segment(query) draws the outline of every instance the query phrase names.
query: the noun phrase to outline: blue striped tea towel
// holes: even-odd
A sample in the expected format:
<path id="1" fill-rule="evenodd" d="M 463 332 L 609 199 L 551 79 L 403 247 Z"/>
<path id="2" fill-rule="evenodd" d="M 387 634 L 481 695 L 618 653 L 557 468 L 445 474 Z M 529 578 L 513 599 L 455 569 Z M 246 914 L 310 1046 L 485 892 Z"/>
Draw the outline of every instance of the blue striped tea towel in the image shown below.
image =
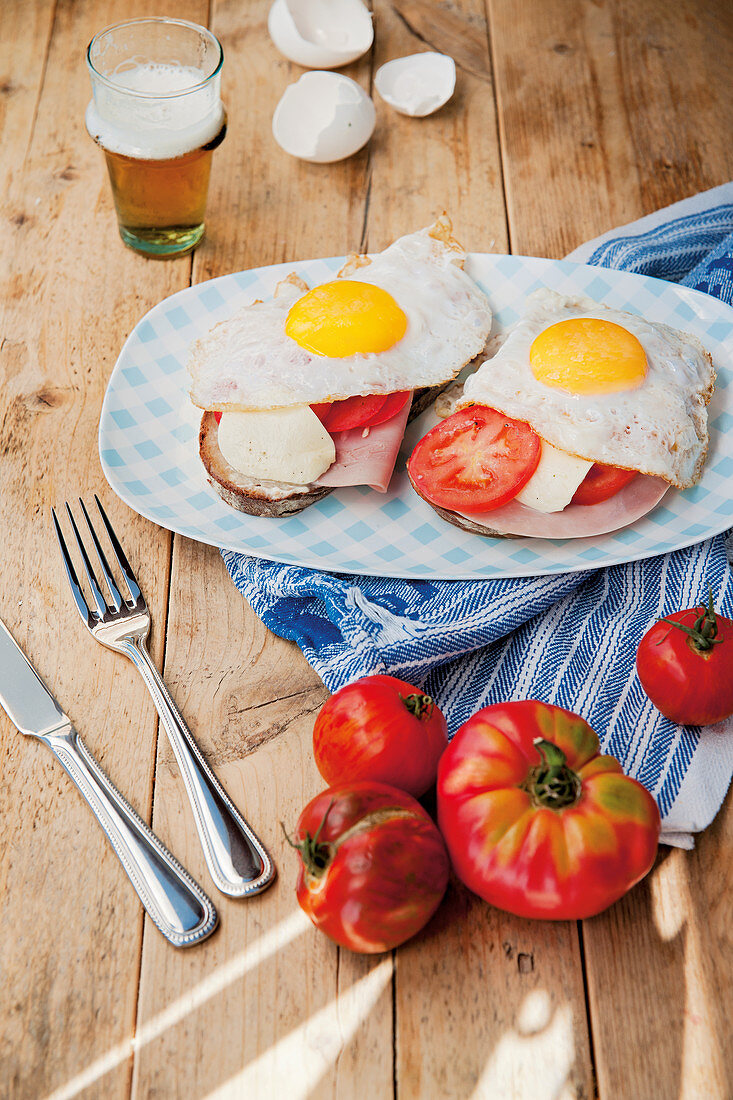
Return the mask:
<path id="1" fill-rule="evenodd" d="M 651 791 L 661 808 L 663 841 L 691 848 L 693 833 L 707 827 L 720 806 L 733 774 L 733 720 L 705 729 L 679 727 L 661 716 L 645 697 L 635 673 L 634 658 L 639 639 L 653 620 L 678 608 L 704 601 L 710 584 L 718 610 L 733 618 L 733 580 L 726 556 L 724 535 L 664 556 L 589 572 L 536 578 L 465 581 L 412 581 L 326 573 L 222 551 L 231 579 L 266 625 L 277 635 L 295 641 L 331 692 L 361 675 L 388 672 L 425 687 L 445 713 L 451 733 L 477 709 L 501 700 L 536 698 L 581 713 L 599 734 L 603 747 Z M 733 187 L 732 183 L 677 204 L 587 244 L 567 258 L 669 279 L 733 302 Z"/>

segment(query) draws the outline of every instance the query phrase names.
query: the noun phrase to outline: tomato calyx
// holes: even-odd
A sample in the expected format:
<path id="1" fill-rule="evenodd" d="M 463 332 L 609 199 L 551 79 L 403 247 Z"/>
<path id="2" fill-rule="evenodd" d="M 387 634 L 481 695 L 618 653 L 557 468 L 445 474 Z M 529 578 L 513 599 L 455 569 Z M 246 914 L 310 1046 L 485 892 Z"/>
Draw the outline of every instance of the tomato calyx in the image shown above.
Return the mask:
<path id="1" fill-rule="evenodd" d="M 410 811 L 398 806 L 387 806 L 370 812 L 341 834 L 335 842 L 320 841 L 320 837 L 335 801 L 333 799 L 327 808 L 319 825 L 312 836 L 307 830 L 301 842 L 292 840 L 281 821 L 281 825 L 288 844 L 299 851 L 306 874 L 315 879 L 321 878 L 328 870 L 341 846 L 352 837 L 384 822 L 413 816 Z"/>
<path id="2" fill-rule="evenodd" d="M 541 758 L 541 762 L 531 768 L 525 781 L 521 784 L 521 788 L 529 793 L 535 805 L 559 811 L 577 803 L 581 792 L 581 782 L 579 776 L 567 765 L 565 753 L 555 744 L 542 738 L 535 738 L 533 742 Z"/>
<path id="3" fill-rule="evenodd" d="M 715 644 L 719 644 L 724 640 L 717 637 L 718 631 L 718 625 L 713 600 L 712 589 L 709 587 L 709 600 L 706 608 L 699 608 L 702 612 L 691 627 L 673 620 L 663 618 L 659 621 L 676 628 L 688 635 L 688 647 L 701 654 L 709 653 Z M 662 640 L 656 644 L 661 644 Z"/>
<path id="4" fill-rule="evenodd" d="M 405 696 L 399 695 L 400 699 L 410 713 L 417 718 L 422 719 L 425 715 L 428 719 L 432 714 L 435 705 L 433 698 L 423 693 L 413 693 Z"/>
<path id="5" fill-rule="evenodd" d="M 320 836 L 325 826 L 328 815 L 334 804 L 333 800 L 326 810 L 318 827 L 313 835 L 306 831 L 304 838 L 299 842 L 294 841 L 288 834 L 283 823 L 281 823 L 285 837 L 289 845 L 298 850 L 307 873 L 314 878 L 320 878 L 328 868 L 333 860 L 336 848 L 332 843 L 320 841 Z"/>

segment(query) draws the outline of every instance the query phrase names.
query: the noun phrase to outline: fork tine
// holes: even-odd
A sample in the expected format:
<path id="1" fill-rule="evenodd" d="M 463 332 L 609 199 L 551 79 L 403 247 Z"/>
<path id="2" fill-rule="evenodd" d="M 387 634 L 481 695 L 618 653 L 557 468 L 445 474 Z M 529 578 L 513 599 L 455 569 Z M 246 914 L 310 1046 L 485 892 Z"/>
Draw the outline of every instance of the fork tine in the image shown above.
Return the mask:
<path id="1" fill-rule="evenodd" d="M 123 603 L 123 598 L 116 584 L 108 564 L 103 550 L 89 516 L 83 500 L 79 497 L 79 503 L 85 518 L 86 524 L 92 539 L 94 546 L 96 555 L 106 584 L 108 588 L 116 611 L 119 611 Z"/>
<path id="2" fill-rule="evenodd" d="M 96 493 L 94 497 L 109 538 L 118 565 L 126 580 L 133 602 L 144 601 L 134 573 L 110 522 Z"/>
<path id="3" fill-rule="evenodd" d="M 94 599 L 99 617 L 103 618 L 108 609 L 106 602 L 99 587 L 95 576 L 86 550 L 81 538 L 75 521 L 68 502 L 65 507 L 73 530 L 77 546 L 82 559 L 86 574 Z"/>
<path id="4" fill-rule="evenodd" d="M 80 585 L 64 538 L 54 508 L 52 508 L 52 517 L 57 539 L 62 556 L 64 567 L 74 601 L 83 621 L 89 626 L 93 620 Z"/>

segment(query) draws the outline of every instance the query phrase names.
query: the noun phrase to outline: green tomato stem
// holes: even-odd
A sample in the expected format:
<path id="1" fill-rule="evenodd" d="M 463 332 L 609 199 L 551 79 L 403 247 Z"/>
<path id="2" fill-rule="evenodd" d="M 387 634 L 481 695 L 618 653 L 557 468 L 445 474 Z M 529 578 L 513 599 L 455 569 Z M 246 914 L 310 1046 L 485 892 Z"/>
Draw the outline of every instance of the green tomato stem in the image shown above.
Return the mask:
<path id="1" fill-rule="evenodd" d="M 429 718 L 431 716 L 434 705 L 433 699 L 425 693 L 413 693 L 406 696 L 400 695 L 400 699 L 411 714 L 420 719 L 425 715 Z"/>
<path id="2" fill-rule="evenodd" d="M 313 877 L 320 877 L 327 869 L 333 859 L 334 847 L 330 842 L 321 842 L 319 838 L 324 827 L 329 813 L 334 804 L 333 800 L 326 810 L 318 827 L 313 835 L 306 831 L 304 838 L 299 842 L 293 840 L 286 831 L 283 822 L 281 825 L 286 839 L 289 845 L 298 850 L 306 870 Z"/>
<path id="3" fill-rule="evenodd" d="M 542 738 L 536 738 L 533 742 L 541 757 L 541 763 L 530 769 L 526 780 L 521 787 L 530 794 L 535 805 L 560 811 L 576 803 L 581 795 L 581 782 L 577 773 L 567 765 L 565 753 L 556 745 Z"/>
<path id="4" fill-rule="evenodd" d="M 724 640 L 717 637 L 718 629 L 717 619 L 713 600 L 712 589 L 709 585 L 709 598 L 707 608 L 700 608 L 702 613 L 695 621 L 692 627 L 663 617 L 660 621 L 680 630 L 688 635 L 688 645 L 695 651 L 702 654 L 709 653 L 715 644 L 719 644 Z"/>

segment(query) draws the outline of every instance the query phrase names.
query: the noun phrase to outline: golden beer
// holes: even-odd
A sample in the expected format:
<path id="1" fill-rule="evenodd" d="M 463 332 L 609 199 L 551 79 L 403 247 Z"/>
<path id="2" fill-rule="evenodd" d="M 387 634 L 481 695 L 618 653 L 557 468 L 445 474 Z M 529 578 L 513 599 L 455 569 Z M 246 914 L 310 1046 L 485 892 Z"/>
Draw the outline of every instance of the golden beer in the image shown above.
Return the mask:
<path id="1" fill-rule="evenodd" d="M 183 254 L 196 246 L 202 238 L 212 155 L 226 134 L 226 115 L 219 96 L 222 53 L 219 42 L 207 29 L 177 19 L 140 19 L 121 24 L 96 34 L 87 51 L 94 96 L 85 113 L 88 132 L 104 150 L 122 239 L 129 246 L 150 255 L 163 257 Z"/>
<path id="2" fill-rule="evenodd" d="M 134 247 L 140 247 L 141 241 L 158 250 L 163 246 L 180 254 L 198 244 L 204 232 L 204 219 L 213 151 L 222 141 L 226 132 L 225 121 L 218 135 L 209 143 L 181 156 L 162 160 L 137 158 L 110 151 L 104 150 L 121 235 L 124 241 Z"/>

